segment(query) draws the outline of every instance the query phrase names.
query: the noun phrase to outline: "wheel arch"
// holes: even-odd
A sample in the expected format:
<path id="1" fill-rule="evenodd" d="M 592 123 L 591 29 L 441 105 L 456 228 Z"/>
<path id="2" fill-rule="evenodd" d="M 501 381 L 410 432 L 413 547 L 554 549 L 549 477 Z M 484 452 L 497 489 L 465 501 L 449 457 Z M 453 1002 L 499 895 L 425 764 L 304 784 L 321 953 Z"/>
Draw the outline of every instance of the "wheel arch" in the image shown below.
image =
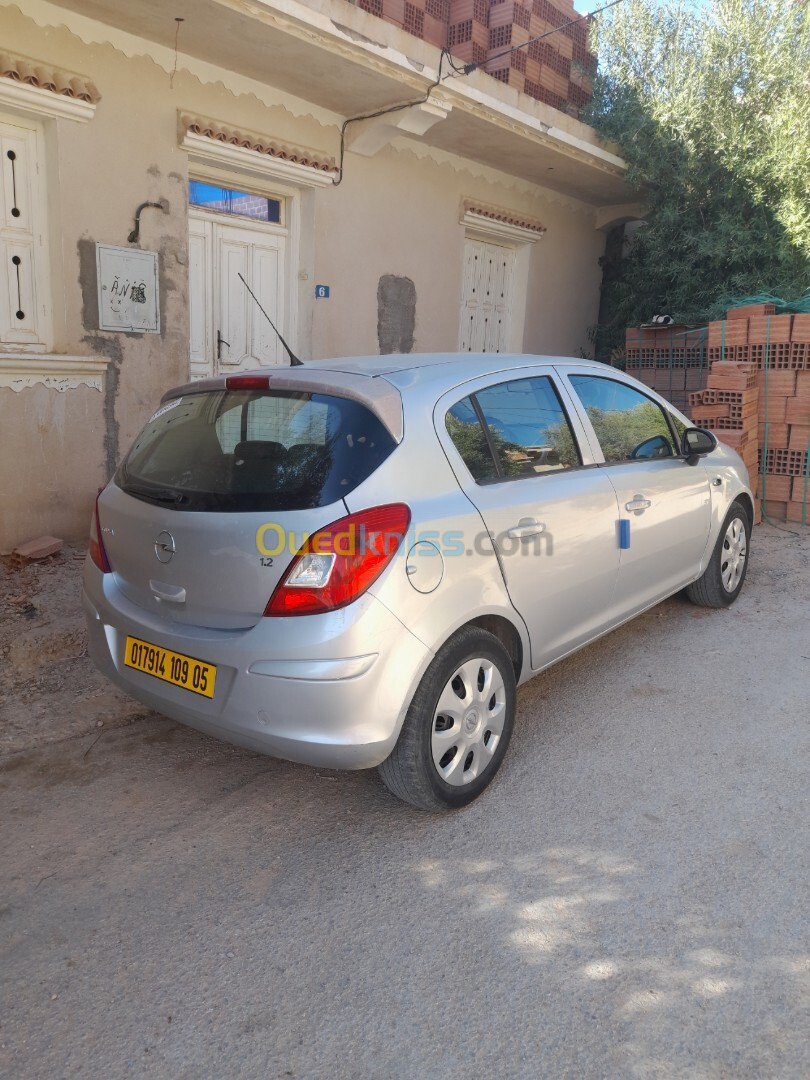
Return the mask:
<path id="1" fill-rule="evenodd" d="M 755 518 L 755 509 L 753 500 L 749 494 L 745 491 L 739 491 L 734 497 L 732 501 L 740 502 L 745 508 L 748 514 L 750 524 L 753 526 Z"/>
<path id="2" fill-rule="evenodd" d="M 516 682 L 520 682 L 523 666 L 524 653 L 523 644 L 519 631 L 511 621 L 503 616 L 495 614 L 485 614 L 469 621 L 463 626 L 475 626 L 487 631 L 500 640 L 506 649 L 512 661 L 515 674 Z M 457 631 L 464 628 L 460 626 Z"/>

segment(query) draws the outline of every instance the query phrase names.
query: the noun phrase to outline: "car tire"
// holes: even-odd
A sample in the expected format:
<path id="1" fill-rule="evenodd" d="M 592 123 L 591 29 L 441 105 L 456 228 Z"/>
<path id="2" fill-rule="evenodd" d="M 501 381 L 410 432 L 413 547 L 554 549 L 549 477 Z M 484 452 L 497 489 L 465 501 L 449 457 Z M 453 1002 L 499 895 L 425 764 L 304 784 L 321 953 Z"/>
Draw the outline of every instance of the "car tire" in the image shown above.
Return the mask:
<path id="1" fill-rule="evenodd" d="M 511 739 L 516 709 L 516 680 L 513 662 L 499 638 L 477 626 L 463 627 L 439 650 L 424 675 L 409 706 L 398 741 L 389 758 L 378 767 L 384 784 L 394 795 L 418 809 L 440 810 L 464 807 L 482 793 L 496 775 Z"/>
<path id="2" fill-rule="evenodd" d="M 689 600 L 696 605 L 711 608 L 727 607 L 735 601 L 741 590 L 747 573 L 751 526 L 749 513 L 742 503 L 734 501 L 726 516 L 709 563 L 701 577 L 687 587 L 686 594 Z"/>

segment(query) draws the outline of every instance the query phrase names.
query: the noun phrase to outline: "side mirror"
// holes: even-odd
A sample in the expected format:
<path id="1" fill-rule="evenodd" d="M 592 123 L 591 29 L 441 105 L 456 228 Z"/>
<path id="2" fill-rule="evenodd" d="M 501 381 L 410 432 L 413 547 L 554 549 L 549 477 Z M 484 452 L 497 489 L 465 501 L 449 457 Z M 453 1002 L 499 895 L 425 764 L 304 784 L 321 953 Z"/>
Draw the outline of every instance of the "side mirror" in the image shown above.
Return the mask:
<path id="1" fill-rule="evenodd" d="M 696 465 L 700 458 L 712 452 L 717 447 L 717 440 L 713 433 L 705 429 L 693 428 L 688 428 L 683 432 L 681 447 L 681 452 L 688 465 Z"/>
<path id="2" fill-rule="evenodd" d="M 656 435 L 649 438 L 637 446 L 630 454 L 630 459 L 641 460 L 648 460 L 664 458 L 673 456 L 673 450 L 669 439 L 662 435 Z"/>

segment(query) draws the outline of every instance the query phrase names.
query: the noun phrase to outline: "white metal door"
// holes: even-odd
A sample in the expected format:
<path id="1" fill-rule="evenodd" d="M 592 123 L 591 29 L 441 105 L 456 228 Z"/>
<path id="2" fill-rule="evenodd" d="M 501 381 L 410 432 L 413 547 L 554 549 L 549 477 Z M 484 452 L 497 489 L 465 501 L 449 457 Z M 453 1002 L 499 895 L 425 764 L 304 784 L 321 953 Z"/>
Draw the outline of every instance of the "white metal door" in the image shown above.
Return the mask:
<path id="1" fill-rule="evenodd" d="M 460 320 L 459 351 L 486 352 L 507 352 L 514 263 L 514 251 L 509 248 L 469 238 L 465 242 L 463 285 Z"/>
<path id="2" fill-rule="evenodd" d="M 271 229 L 257 227 L 255 223 L 224 223 L 205 213 L 189 213 L 190 368 L 192 377 L 203 377 L 224 372 L 286 363 L 286 355 L 271 326 L 239 276 L 241 275 L 281 334 L 285 336 L 285 236 Z"/>

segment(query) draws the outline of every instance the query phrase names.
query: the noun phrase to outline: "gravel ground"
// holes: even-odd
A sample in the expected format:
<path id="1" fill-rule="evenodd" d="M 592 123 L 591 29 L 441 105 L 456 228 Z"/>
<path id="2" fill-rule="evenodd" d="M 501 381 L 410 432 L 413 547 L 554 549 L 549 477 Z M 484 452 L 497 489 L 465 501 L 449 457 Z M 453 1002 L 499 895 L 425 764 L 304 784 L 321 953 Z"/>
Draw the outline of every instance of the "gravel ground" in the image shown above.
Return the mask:
<path id="1" fill-rule="evenodd" d="M 117 729 L 113 710 L 98 731 L 0 759 L 0 971 L 0 1076 L 7 1077 L 330 1078 L 353 1080 L 570 1077 L 805 1078 L 810 1074 L 810 934 L 808 919 L 810 699 L 810 530 L 785 531 L 758 527 L 748 585 L 733 610 L 709 613 L 673 599 L 523 687 L 516 735 L 499 779 L 476 804 L 451 816 L 417 814 L 388 797 L 374 774 L 319 772 L 230 748 L 152 715 Z M 51 695 L 54 715 L 63 707 L 59 689 Z"/>
<path id="2" fill-rule="evenodd" d="M 59 554 L 16 570 L 9 559 L 0 558 L 0 755 L 44 745 L 113 725 L 119 726 L 146 715 L 146 709 L 109 684 L 97 671 L 86 654 L 86 636 L 80 598 L 84 548 L 65 546 Z"/>

